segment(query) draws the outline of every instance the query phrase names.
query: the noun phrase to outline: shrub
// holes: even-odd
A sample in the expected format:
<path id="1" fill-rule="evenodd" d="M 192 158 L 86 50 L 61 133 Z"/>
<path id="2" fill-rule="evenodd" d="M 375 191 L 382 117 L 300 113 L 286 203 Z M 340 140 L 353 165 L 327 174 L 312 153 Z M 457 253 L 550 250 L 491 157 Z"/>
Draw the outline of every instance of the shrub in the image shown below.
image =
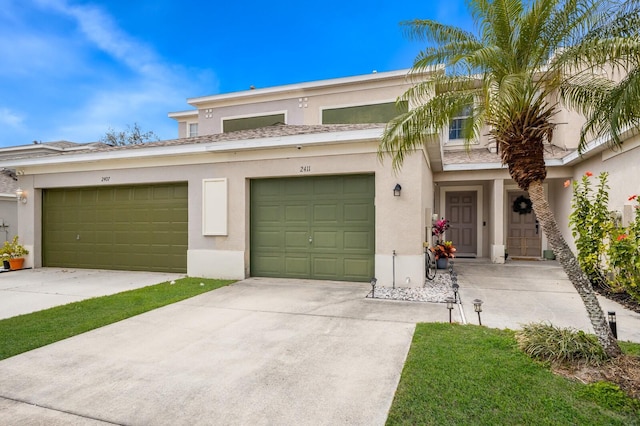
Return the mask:
<path id="1" fill-rule="evenodd" d="M 625 228 L 614 228 L 611 235 L 609 248 L 607 253 L 609 257 L 609 264 L 616 284 L 622 287 L 632 296 L 640 302 L 640 210 L 638 203 L 635 206 L 635 219 Z M 638 197 L 634 195 L 628 200 L 638 202 Z"/>
<path id="2" fill-rule="evenodd" d="M 599 183 L 595 194 L 591 186 L 590 178 L 592 174 L 588 172 L 582 178 L 580 182 L 574 180 L 573 187 L 572 212 L 570 216 L 570 223 L 578 252 L 577 257 L 581 267 L 593 283 L 602 286 L 606 285 L 603 257 L 606 250 L 609 234 L 615 226 L 608 211 L 608 196 L 607 173 L 600 173 L 599 178 Z"/>
<path id="3" fill-rule="evenodd" d="M 526 325 L 516 333 L 516 338 L 519 348 L 531 357 L 538 360 L 560 363 L 600 365 L 607 357 L 596 337 L 571 328 L 560 328 L 548 323 L 532 323 Z"/>
<path id="4" fill-rule="evenodd" d="M 574 181 L 573 188 L 572 212 L 570 216 L 570 223 L 578 252 L 577 257 L 581 267 L 595 285 L 618 292 L 625 292 L 630 295 L 636 300 L 640 301 L 640 208 L 637 195 L 629 196 L 628 201 L 635 202 L 635 217 L 627 227 L 622 227 L 612 216 L 608 210 L 608 196 L 607 173 L 601 173 L 598 178 L 599 182 L 595 191 L 591 188 L 591 173 L 587 172 L 582 178 L 580 182 Z"/>
<path id="5" fill-rule="evenodd" d="M 592 400 L 601 406 L 615 411 L 626 412 L 635 412 L 640 411 L 640 401 L 634 399 L 628 396 L 619 386 L 609 382 L 600 381 L 588 385 L 579 393 L 582 395 Z"/>

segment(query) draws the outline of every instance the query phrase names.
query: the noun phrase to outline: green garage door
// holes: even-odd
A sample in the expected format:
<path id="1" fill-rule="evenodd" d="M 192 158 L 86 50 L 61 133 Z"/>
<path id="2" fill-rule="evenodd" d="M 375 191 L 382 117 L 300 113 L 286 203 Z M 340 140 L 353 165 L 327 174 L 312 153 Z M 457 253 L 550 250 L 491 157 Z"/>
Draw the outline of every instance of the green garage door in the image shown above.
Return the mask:
<path id="1" fill-rule="evenodd" d="M 251 276 L 304 278 L 352 281 L 368 281 L 374 275 L 375 217 L 374 200 L 375 188 L 373 175 L 350 175 L 340 176 L 251 180 Z"/>
<path id="2" fill-rule="evenodd" d="M 172 184 L 78 188 L 47 189 L 43 191 L 43 266 L 64 267 L 175 272 L 186 273 L 188 234 L 188 200 L 186 183 L 172 183 Z"/>

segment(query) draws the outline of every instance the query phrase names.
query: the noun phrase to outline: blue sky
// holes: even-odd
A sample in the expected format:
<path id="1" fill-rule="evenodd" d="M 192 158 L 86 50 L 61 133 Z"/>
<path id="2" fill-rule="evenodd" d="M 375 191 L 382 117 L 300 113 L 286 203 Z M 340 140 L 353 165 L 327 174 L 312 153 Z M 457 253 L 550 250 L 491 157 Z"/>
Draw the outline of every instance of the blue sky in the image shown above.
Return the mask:
<path id="1" fill-rule="evenodd" d="M 422 45 L 404 38 L 399 22 L 417 18 L 432 19 L 469 28 L 469 19 L 462 0 L 404 1 L 351 0 L 315 2 L 275 0 L 271 1 L 121 0 L 2 0 L 0 11 L 0 147 L 61 140 L 84 142 L 96 141 L 110 129 L 121 130 L 137 122 L 144 131 L 153 130 L 162 140 L 177 137 L 177 125 L 166 113 L 190 109 L 186 98 L 271 86 L 408 68 Z"/>

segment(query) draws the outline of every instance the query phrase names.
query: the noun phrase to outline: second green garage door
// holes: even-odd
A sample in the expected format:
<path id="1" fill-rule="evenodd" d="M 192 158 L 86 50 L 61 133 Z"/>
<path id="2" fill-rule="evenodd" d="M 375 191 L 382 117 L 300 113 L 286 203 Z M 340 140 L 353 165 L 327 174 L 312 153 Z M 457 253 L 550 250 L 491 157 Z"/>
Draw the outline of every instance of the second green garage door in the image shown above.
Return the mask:
<path id="1" fill-rule="evenodd" d="M 186 183 L 170 183 L 172 184 L 49 189 L 43 190 L 43 265 L 54 267 L 158 271 L 184 273 L 187 267 L 188 223 L 188 200 Z"/>
<path id="2" fill-rule="evenodd" d="M 375 210 L 374 205 L 375 187 L 373 175 L 348 175 L 341 176 L 265 179 L 251 181 L 251 276 L 302 278 L 353 281 L 369 281 L 374 274 L 375 236 Z"/>

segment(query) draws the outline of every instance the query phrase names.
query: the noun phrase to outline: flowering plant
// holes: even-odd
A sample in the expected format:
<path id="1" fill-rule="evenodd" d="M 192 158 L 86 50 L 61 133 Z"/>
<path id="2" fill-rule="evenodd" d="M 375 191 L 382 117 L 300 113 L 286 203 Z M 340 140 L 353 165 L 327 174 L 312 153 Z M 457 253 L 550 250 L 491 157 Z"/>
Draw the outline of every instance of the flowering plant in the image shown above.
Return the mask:
<path id="1" fill-rule="evenodd" d="M 441 244 L 441 239 L 443 238 L 445 231 L 449 229 L 450 225 L 448 220 L 443 218 L 439 220 L 438 220 L 433 224 L 432 235 L 432 236 L 436 236 L 436 240 L 437 240 L 436 244 Z"/>
<path id="2" fill-rule="evenodd" d="M 443 218 L 438 220 L 433 224 L 432 235 L 436 237 L 436 244 L 428 250 L 434 253 L 436 259 L 443 258 L 453 258 L 456 251 L 456 249 L 451 241 L 444 241 L 444 233 L 450 228 L 450 224 L 449 220 Z"/>
<path id="3" fill-rule="evenodd" d="M 455 256 L 456 249 L 451 241 L 445 241 L 437 243 L 433 248 L 429 249 L 434 253 L 436 260 L 442 258 L 454 258 Z"/>
<path id="4" fill-rule="evenodd" d="M 3 246 L 0 250 L 0 255 L 3 259 L 7 259 L 20 258 L 30 253 L 23 245 L 19 244 L 18 240 L 18 236 L 14 236 L 13 240 L 11 242 L 5 241 Z"/>

